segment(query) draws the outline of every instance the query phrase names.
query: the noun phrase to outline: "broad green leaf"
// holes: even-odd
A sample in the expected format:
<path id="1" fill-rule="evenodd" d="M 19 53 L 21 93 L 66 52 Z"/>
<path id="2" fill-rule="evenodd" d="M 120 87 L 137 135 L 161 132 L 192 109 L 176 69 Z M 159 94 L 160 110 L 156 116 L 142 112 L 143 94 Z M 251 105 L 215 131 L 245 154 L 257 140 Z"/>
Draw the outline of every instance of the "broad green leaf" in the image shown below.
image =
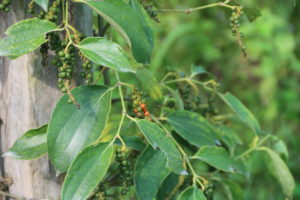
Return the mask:
<path id="1" fill-rule="evenodd" d="M 0 40 L 0 56 L 8 56 L 12 59 L 18 58 L 18 57 L 35 50 L 37 48 L 42 44 L 46 42 L 46 33 L 54 31 L 58 28 L 54 23 L 47 21 L 49 20 L 44 20 L 36 18 L 29 19 L 23 20 L 13 25 L 7 29 L 6 34 L 8 36 Z"/>
<path id="2" fill-rule="evenodd" d="M 167 160 L 163 152 L 159 150 L 155 150 L 149 146 L 143 152 L 138 159 L 135 170 L 134 179 L 136 188 L 136 192 L 138 199 L 143 200 L 153 200 L 155 197 L 161 185 L 166 177 L 170 174 L 170 170 L 166 166 Z"/>
<path id="3" fill-rule="evenodd" d="M 112 140 L 115 136 L 117 133 L 119 124 L 120 124 L 121 119 L 121 115 L 119 114 L 111 114 L 108 119 L 105 127 L 101 133 L 100 138 L 99 136 L 99 141 L 102 142 L 108 142 Z M 126 121 L 126 120 L 127 119 L 123 120 Z M 126 123 L 125 121 L 124 123 Z"/>
<path id="4" fill-rule="evenodd" d="M 295 182 L 293 177 L 289 169 L 282 159 L 272 150 L 268 148 L 264 147 L 261 147 L 256 150 L 261 151 L 265 154 L 265 163 L 267 166 L 271 174 L 277 179 L 283 190 L 284 194 L 288 197 L 292 197 L 295 186 Z"/>
<path id="5" fill-rule="evenodd" d="M 219 95 L 222 99 L 236 114 L 240 119 L 242 121 L 248 126 L 254 130 L 256 134 L 258 134 L 262 131 L 261 130 L 260 126 L 256 119 L 250 111 L 241 103 L 239 99 L 238 99 L 233 95 L 232 94 L 227 92 L 228 93 L 224 94 L 219 93 Z"/>
<path id="6" fill-rule="evenodd" d="M 122 48 L 117 44 L 104 38 L 98 37 L 89 37 L 80 42 L 81 43 L 77 46 L 84 55 L 89 59 L 95 63 L 101 65 L 123 72 L 133 72 L 135 71 L 130 64 Z"/>
<path id="7" fill-rule="evenodd" d="M 33 0 L 46 11 L 48 10 L 48 8 L 49 0 Z"/>
<path id="8" fill-rule="evenodd" d="M 142 87 L 146 90 L 153 99 L 158 101 L 162 99 L 163 97 L 162 89 L 160 85 L 152 74 L 150 70 L 143 68 L 139 68 L 136 73 L 137 78 L 138 78 L 141 83 Z"/>
<path id="9" fill-rule="evenodd" d="M 45 125 L 39 128 L 27 131 L 24 135 L 17 139 L 17 140 L 14 144 L 3 156 L 9 156 L 18 159 L 30 160 L 33 159 L 38 158 L 44 154 L 47 153 L 47 125 Z"/>
<path id="10" fill-rule="evenodd" d="M 146 138 L 152 146 L 155 149 L 159 148 L 164 153 L 167 158 L 167 167 L 168 167 L 174 172 L 178 174 L 185 174 L 187 173 L 183 167 L 183 163 L 181 155 L 174 142 L 168 137 L 166 135 L 162 129 L 156 124 L 152 122 L 150 122 L 146 120 L 137 120 L 137 125 Z"/>
<path id="11" fill-rule="evenodd" d="M 191 186 L 189 187 L 180 194 L 177 200 L 207 200 L 205 196 L 201 190 L 195 186 Z"/>
<path id="12" fill-rule="evenodd" d="M 244 7 L 244 11 L 249 21 L 252 22 L 258 18 L 258 17 L 262 16 L 260 10 L 254 7 Z"/>
<path id="13" fill-rule="evenodd" d="M 150 63 L 150 59 L 152 51 L 154 44 L 154 34 L 152 29 L 146 19 L 141 15 L 140 11 L 133 7 L 123 1 L 110 0 L 98 1 L 84 0 L 83 2 L 90 6 L 94 10 L 105 19 L 116 29 L 119 31 L 131 46 L 133 55 L 137 61 L 146 64 Z"/>
<path id="14" fill-rule="evenodd" d="M 185 176 L 181 176 L 173 173 L 169 173 L 171 174 L 165 179 L 161 185 L 157 194 L 157 199 L 159 200 L 163 200 L 167 198 L 176 186 L 180 180 L 181 179 L 183 178 L 184 181 Z M 171 200 L 175 199 L 173 195 L 173 198 L 169 199 Z"/>
<path id="15" fill-rule="evenodd" d="M 67 102 L 69 97 L 67 94 L 61 97 L 54 110 L 48 126 L 48 142 L 47 140 L 49 158 L 58 172 L 65 172 L 69 167 L 71 163 L 80 151 L 81 149 L 95 141 L 99 136 L 106 124 L 111 105 L 111 90 L 104 86 L 81 86 L 72 90 L 73 96 L 80 105 L 80 110 L 74 104 L 70 104 Z"/>
<path id="16" fill-rule="evenodd" d="M 191 76 L 195 76 L 201 74 L 207 74 L 207 73 L 206 69 L 202 66 L 197 66 L 199 65 L 192 64 L 191 69 Z"/>
<path id="17" fill-rule="evenodd" d="M 231 156 L 233 156 L 237 145 L 243 143 L 242 141 L 232 129 L 226 126 L 219 126 L 217 127 L 218 133 L 218 135 L 220 139 L 226 146 L 229 150 Z"/>
<path id="18" fill-rule="evenodd" d="M 211 146 L 207 146 L 203 147 L 195 154 L 193 158 L 198 159 L 216 168 L 217 169 L 227 172 L 241 172 L 238 165 L 229 155 L 225 149 L 221 147 Z"/>
<path id="19" fill-rule="evenodd" d="M 96 145 L 91 145 L 84 148 L 76 158 L 70 167 L 67 174 L 63 185 L 62 196 L 62 200 L 77 200 L 86 199 L 92 194 L 94 190 L 103 178 L 105 175 L 110 165 L 113 155 L 113 145 L 110 143 L 100 143 Z"/>
<path id="20" fill-rule="evenodd" d="M 167 116 L 167 120 L 168 122 L 173 128 L 176 132 L 190 143 L 196 146 L 200 147 L 206 145 L 215 145 L 220 143 L 217 137 L 217 135 L 216 131 L 213 127 L 205 118 L 200 115 L 199 114 L 187 111 L 176 111 Z"/>

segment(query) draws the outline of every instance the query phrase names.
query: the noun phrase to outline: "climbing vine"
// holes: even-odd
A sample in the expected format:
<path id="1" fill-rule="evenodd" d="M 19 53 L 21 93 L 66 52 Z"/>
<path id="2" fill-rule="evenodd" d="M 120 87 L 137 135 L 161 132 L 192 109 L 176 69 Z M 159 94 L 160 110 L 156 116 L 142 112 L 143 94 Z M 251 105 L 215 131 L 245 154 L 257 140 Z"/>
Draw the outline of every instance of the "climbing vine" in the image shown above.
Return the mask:
<path id="1" fill-rule="evenodd" d="M 232 14 L 228 16 L 228 24 L 244 56 L 248 56 L 243 41 L 244 34 L 239 31 L 240 19 L 245 15 L 252 21 L 261 14 L 257 11 L 246 7 L 235 1 L 228 0 L 188 9 L 163 9 L 150 1 L 137 1 L 105 0 L 101 1 L 81 0 L 37 0 L 28 2 L 27 10 L 30 16 L 7 29 L 6 36 L 0 40 L 0 55 L 15 59 L 27 53 L 40 49 L 42 66 L 54 65 L 57 72 L 57 86 L 63 94 L 57 103 L 48 124 L 24 133 L 4 155 L 26 160 L 35 159 L 47 153 L 51 163 L 58 174 L 65 174 L 62 192 L 62 200 L 83 199 L 131 199 L 150 200 L 154 199 L 209 200 L 223 187 L 240 187 L 234 182 L 239 178 L 246 179 L 251 171 L 246 165 L 252 154 L 259 153 L 265 157 L 265 166 L 278 181 L 286 197 L 291 199 L 294 186 L 294 180 L 286 164 L 278 154 L 270 148 L 272 136 L 262 128 L 254 116 L 237 97 L 228 92 L 224 93 L 220 91 L 219 84 L 213 76 L 200 66 L 192 65 L 189 73 L 181 74 L 175 71 L 170 71 L 159 81 L 151 73 L 151 56 L 154 45 L 154 34 L 155 24 L 150 21 L 160 22 L 159 16 L 163 14 L 191 14 L 207 9 L 224 9 Z M 101 36 L 86 36 L 78 30 L 71 19 L 72 11 L 69 7 L 84 4 L 107 23 L 101 26 L 96 22 L 95 32 L 101 32 Z M 240 143 L 239 134 L 233 127 L 237 124 L 252 132 L 253 138 L 250 145 Z M 107 32 L 108 29 L 119 31 L 131 48 L 131 55 L 122 45 L 115 42 L 113 35 Z M 10 1 L 4 0 L 0 2 L 0 10 L 10 12 Z M 136 79 L 136 83 L 122 81 L 123 74 L 131 74 Z M 107 84 L 98 83 L 100 78 L 108 79 L 108 75 L 111 81 Z M 233 199 L 241 199 L 240 193 L 232 191 Z M 49 54 L 54 55 L 51 61 Z"/>

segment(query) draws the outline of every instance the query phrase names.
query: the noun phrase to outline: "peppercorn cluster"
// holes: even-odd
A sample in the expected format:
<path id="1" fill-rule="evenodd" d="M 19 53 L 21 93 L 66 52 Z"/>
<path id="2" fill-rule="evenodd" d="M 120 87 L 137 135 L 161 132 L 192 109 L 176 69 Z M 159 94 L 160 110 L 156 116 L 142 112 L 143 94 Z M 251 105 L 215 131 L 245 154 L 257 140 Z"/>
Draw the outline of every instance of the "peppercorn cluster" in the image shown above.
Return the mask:
<path id="1" fill-rule="evenodd" d="M 194 91 L 193 93 L 192 88 L 189 84 L 180 84 L 179 87 L 179 91 L 182 97 L 184 105 L 184 109 L 186 110 L 195 111 L 197 110 L 198 106 L 201 102 L 200 96 L 198 95 L 194 95 Z"/>
<path id="2" fill-rule="evenodd" d="M 50 21 L 55 22 L 58 20 L 58 15 L 56 15 L 60 12 L 60 8 L 59 7 L 61 3 L 61 0 L 55 0 L 49 9 L 49 12 L 45 15 L 45 19 Z"/>
<path id="3" fill-rule="evenodd" d="M 91 61 L 90 61 L 80 52 L 79 51 L 79 55 L 83 63 L 82 67 L 84 71 L 83 71 L 80 73 L 81 77 L 85 79 L 86 80 L 86 84 L 88 84 L 92 83 L 93 77 L 91 70 L 92 69 L 92 65 Z"/>
<path id="4" fill-rule="evenodd" d="M 146 119 L 150 121 L 151 121 L 150 112 L 148 110 L 146 105 L 142 99 L 142 95 L 135 89 L 134 89 L 132 97 L 133 99 L 133 111 L 135 115 L 137 118 Z"/>
<path id="5" fill-rule="evenodd" d="M 237 38 L 238 43 L 241 48 L 242 51 L 245 57 L 247 56 L 246 48 L 242 40 L 243 36 L 243 34 L 244 33 L 240 32 L 240 17 L 244 14 L 243 9 L 243 8 L 238 6 L 236 7 L 235 7 L 230 18 L 231 23 L 230 24 L 232 31 L 233 36 Z"/>
<path id="6" fill-rule="evenodd" d="M 94 191 L 93 195 L 92 195 L 87 199 L 90 200 L 105 200 L 106 198 L 106 187 L 105 189 L 104 185 L 100 184 Z"/>
<path id="7" fill-rule="evenodd" d="M 218 111 L 217 110 L 214 106 L 214 100 L 213 96 L 208 98 L 204 103 L 200 95 L 201 94 L 196 94 L 191 86 L 187 84 L 180 84 L 179 87 L 179 91 L 183 101 L 185 111 L 186 110 L 192 111 L 198 113 L 199 113 L 205 117 L 211 115 L 216 115 Z"/>
<path id="8" fill-rule="evenodd" d="M 4 11 L 5 12 L 9 12 L 10 11 L 10 7 L 9 7 L 11 4 L 11 0 L 3 0 L 1 1 L 0 2 L 0 10 Z"/>
<path id="9" fill-rule="evenodd" d="M 208 183 L 210 184 L 207 184 L 204 190 L 204 195 L 206 196 L 207 200 L 212 200 L 213 198 L 214 189 L 214 185 L 212 183 Z"/>
<path id="10" fill-rule="evenodd" d="M 119 176 L 120 186 L 122 187 L 121 192 L 122 195 L 126 195 L 129 191 L 131 186 L 134 184 L 133 181 L 133 167 L 132 158 L 129 154 L 129 152 L 128 150 L 123 148 L 119 148 L 116 152 L 116 156 L 115 158 L 116 160 L 119 164 L 119 168 L 120 172 Z"/>
<path id="11" fill-rule="evenodd" d="M 60 8 L 61 4 L 61 0 L 55 0 L 49 8 L 47 14 L 45 11 L 41 11 L 39 12 L 41 13 L 37 14 L 34 8 L 34 1 L 31 1 L 28 6 L 28 12 L 37 17 L 41 19 L 45 19 L 50 21 L 52 22 L 56 22 L 58 19 L 59 18 L 58 15 L 61 9 Z"/>

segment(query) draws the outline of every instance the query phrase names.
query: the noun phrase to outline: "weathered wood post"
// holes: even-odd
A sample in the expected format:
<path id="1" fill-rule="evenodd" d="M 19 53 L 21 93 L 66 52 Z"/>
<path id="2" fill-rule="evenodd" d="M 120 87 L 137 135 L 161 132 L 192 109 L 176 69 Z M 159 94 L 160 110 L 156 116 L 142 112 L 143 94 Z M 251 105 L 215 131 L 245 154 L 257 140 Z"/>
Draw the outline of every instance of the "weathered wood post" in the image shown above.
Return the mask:
<path id="1" fill-rule="evenodd" d="M 0 136 L 1 153 L 6 152 L 21 135 L 26 131 L 32 128 L 36 128 L 47 123 L 50 117 L 52 110 L 61 94 L 56 85 L 57 75 L 56 69 L 52 66 L 42 66 L 39 50 L 23 56 L 15 60 L 10 60 L 7 58 L 0 57 L 0 117 L 1 121 Z M 43 156 L 42 158 L 31 161 L 16 160 L 11 158 L 6 157 L 0 159 L 1 175 L 13 178 L 13 183 L 9 188 L 10 193 L 27 198 L 34 199 L 59 199 L 60 194 L 61 182 L 60 178 L 56 177 L 54 172 L 48 160 L 47 156 Z M 12 10 L 9 14 L 0 13 L 0 37 L 4 37 L 4 32 L 9 26 L 26 17 L 25 5 L 26 1 L 13 1 Z M 92 31 L 88 29 L 87 24 L 91 24 L 91 13 L 88 8 L 79 6 L 75 9 L 77 13 L 80 13 L 80 23 L 76 25 L 82 26 L 78 29 L 84 30 L 87 35 L 91 35 Z M 74 18 L 77 17 L 75 12 Z"/>

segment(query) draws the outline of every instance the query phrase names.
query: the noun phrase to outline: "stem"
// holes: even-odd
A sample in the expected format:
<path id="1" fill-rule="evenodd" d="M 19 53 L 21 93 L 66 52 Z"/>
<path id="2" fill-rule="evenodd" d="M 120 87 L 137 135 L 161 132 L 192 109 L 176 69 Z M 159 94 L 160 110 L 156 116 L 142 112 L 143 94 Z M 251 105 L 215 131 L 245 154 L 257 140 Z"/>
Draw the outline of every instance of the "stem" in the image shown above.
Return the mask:
<path id="1" fill-rule="evenodd" d="M 71 92 L 69 82 L 69 80 L 65 82 L 65 86 L 67 91 L 67 94 L 72 101 L 77 107 L 79 109 L 80 109 L 80 105 L 76 100 L 72 93 Z"/>
<path id="2" fill-rule="evenodd" d="M 118 128 L 117 133 L 114 139 L 115 141 L 116 138 L 120 139 L 121 142 L 123 147 L 127 146 L 126 145 L 122 138 L 121 139 L 120 133 L 124 120 L 126 113 L 125 114 L 123 110 L 120 122 Z"/>
<path id="3" fill-rule="evenodd" d="M 265 137 L 261 139 L 259 143 L 254 147 L 249 149 L 242 153 L 234 159 L 236 160 L 236 161 L 242 158 L 256 150 L 265 142 L 272 136 L 270 135 L 266 135 Z"/>
<path id="4" fill-rule="evenodd" d="M 216 7 L 223 7 L 228 8 L 233 10 L 236 7 L 226 4 L 229 3 L 229 0 L 227 0 L 224 2 L 214 3 L 198 7 L 185 9 L 161 9 L 157 10 L 157 12 L 164 13 L 178 13 L 189 14 L 193 12 L 198 11 L 209 8 Z"/>
<path id="5" fill-rule="evenodd" d="M 120 80 L 119 75 L 117 71 L 115 71 L 116 78 L 118 82 L 117 85 L 119 92 L 121 102 L 122 106 L 122 114 L 119 126 L 117 132 L 116 137 L 115 135 L 114 141 L 116 138 L 120 139 L 121 142 L 124 148 L 126 145 L 122 138 L 121 139 L 120 133 L 124 120 L 124 119 L 126 115 L 126 108 L 123 95 L 122 91 L 122 87 L 120 83 Z"/>
<path id="6" fill-rule="evenodd" d="M 168 77 L 172 76 L 176 76 L 177 78 L 177 73 L 173 72 L 169 72 L 162 78 L 161 82 L 163 83 Z"/>
<path id="7" fill-rule="evenodd" d="M 206 85 L 212 81 L 202 82 L 192 79 L 191 77 L 186 77 L 184 78 L 180 78 L 173 80 L 163 82 L 162 84 L 168 84 L 180 82 L 188 82 L 189 84 L 193 83 L 197 84 L 203 88 L 204 89 L 211 92 L 215 92 L 215 88 L 211 88 Z"/>
<path id="8" fill-rule="evenodd" d="M 121 85 L 123 85 L 125 84 L 121 82 L 119 76 L 118 72 L 116 70 L 115 72 L 116 78 L 118 82 L 118 85 L 119 93 L 122 105 L 123 113 L 124 111 L 126 115 L 126 109 L 124 101 L 123 92 L 122 94 L 122 89 Z"/>
<path id="9" fill-rule="evenodd" d="M 127 83 L 121 82 L 118 83 L 121 85 L 126 86 L 132 89 L 136 88 L 132 85 Z"/>
<path id="10" fill-rule="evenodd" d="M 198 183 L 203 191 L 203 189 L 206 187 L 197 179 L 200 177 L 202 178 L 200 178 L 203 182 L 207 182 L 208 181 L 204 178 L 196 174 L 196 173 L 189 159 L 189 158 L 186 153 L 182 148 L 178 142 L 175 139 L 164 126 L 156 117 L 152 116 L 151 117 L 164 131 L 167 135 L 175 144 L 178 148 L 183 157 L 184 161 L 185 162 L 186 162 L 193 176 L 193 184 L 194 184 Z M 206 181 L 203 181 L 204 180 Z"/>

